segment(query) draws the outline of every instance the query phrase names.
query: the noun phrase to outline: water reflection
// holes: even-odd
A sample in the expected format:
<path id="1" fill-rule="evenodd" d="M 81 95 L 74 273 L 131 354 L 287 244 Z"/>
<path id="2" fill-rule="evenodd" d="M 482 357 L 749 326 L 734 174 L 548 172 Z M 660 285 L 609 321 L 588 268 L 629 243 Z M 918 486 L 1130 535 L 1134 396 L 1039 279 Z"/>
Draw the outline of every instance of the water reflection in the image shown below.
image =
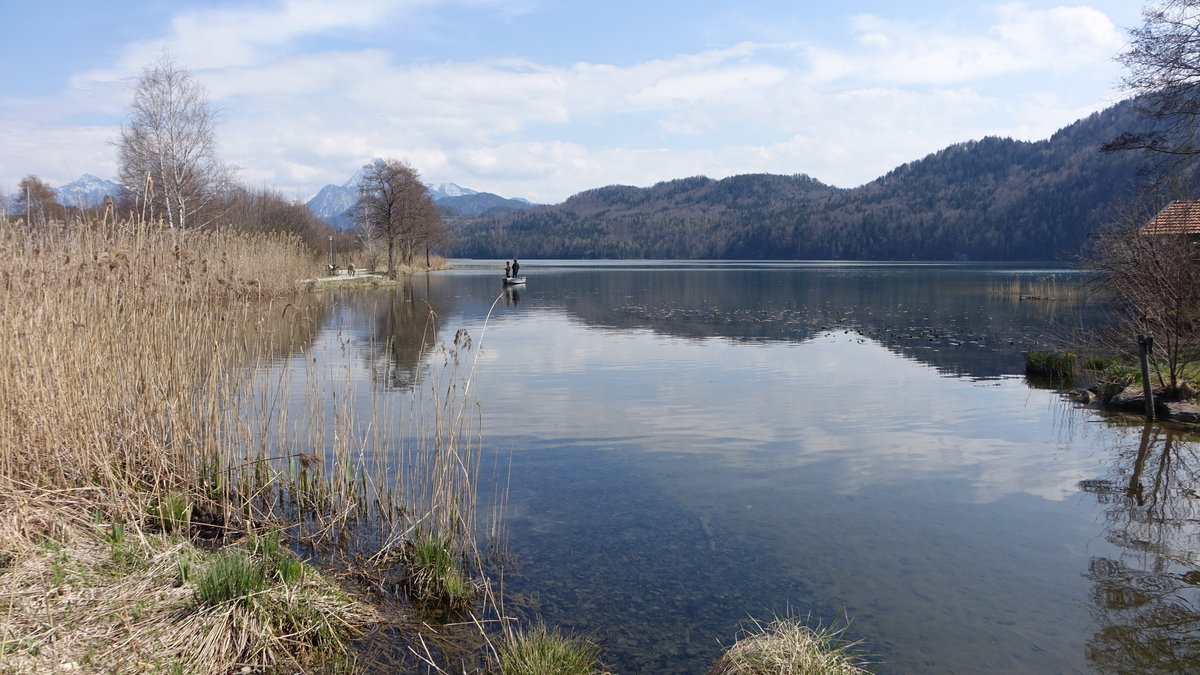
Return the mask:
<path id="1" fill-rule="evenodd" d="M 446 281 L 431 275 L 414 275 L 399 287 L 337 294 L 329 299 L 330 311 L 337 313 L 337 319 L 329 322 L 329 326 L 345 334 L 342 338 L 368 343 L 370 347 L 361 352 L 373 380 L 388 389 L 412 390 L 418 383 L 429 353 L 439 343 L 444 317 L 454 312 L 457 300 L 452 293 L 438 292 Z"/>
<path id="2" fill-rule="evenodd" d="M 1027 270 L 981 266 L 852 265 L 784 263 L 752 265 L 714 265 L 670 263 L 619 266 L 530 262 L 530 292 L 540 307 L 558 307 L 593 327 L 622 329 L 645 328 L 667 336 L 694 338 L 720 337 L 742 341 L 804 341 L 833 328 L 850 330 L 879 341 L 894 352 L 928 363 L 948 374 L 987 377 L 1021 372 L 1021 362 L 1013 357 L 1028 349 L 1060 340 L 1098 321 L 1097 304 L 1088 302 L 1087 275 L 1070 270 Z M 494 288 L 494 277 L 477 277 L 485 292 Z M 470 270 L 459 270 L 469 282 Z"/>
<path id="3" fill-rule="evenodd" d="M 515 286 L 507 286 L 505 289 L 505 304 L 515 306 L 519 304 L 520 300 L 520 290 Z"/>
<path id="4" fill-rule="evenodd" d="M 1088 644 L 1088 658 L 1102 672 L 1181 672 L 1193 670 L 1200 661 L 1200 501 L 1195 490 L 1200 473 L 1197 439 L 1170 428 L 1151 424 L 1128 436 L 1127 441 L 1116 449 L 1116 459 L 1109 478 L 1086 482 L 1081 486 L 1106 506 L 1106 539 L 1118 547 L 1119 555 L 1092 557 L 1086 577 L 1095 584 L 1093 592 L 1094 612 L 1099 629 Z"/>
<path id="5" fill-rule="evenodd" d="M 374 309 L 373 326 L 374 341 L 380 347 L 373 355 L 385 357 L 376 360 L 371 366 L 375 379 L 387 387 L 408 390 L 416 386 L 421 365 L 428 350 L 435 344 L 438 337 L 438 322 L 439 310 L 445 310 L 440 299 L 433 298 L 427 293 L 418 298 L 412 286 L 406 286 L 401 289 L 393 291 L 379 301 Z"/>
<path id="6" fill-rule="evenodd" d="M 416 398 L 412 386 L 437 360 L 436 342 L 449 342 L 461 327 L 477 338 L 478 369 L 471 392 L 479 401 L 485 465 L 511 466 L 511 479 L 495 483 L 507 499 L 511 555 L 504 591 L 515 593 L 510 607 L 602 639 L 613 672 L 701 673 L 748 616 L 769 619 L 772 612 L 809 611 L 824 621 L 854 617 L 853 636 L 869 638 L 886 672 L 1079 672 L 1090 668 L 1084 648 L 1098 630 L 1088 611 L 1097 581 L 1082 576 L 1089 557 L 1134 567 L 1121 538 L 1097 539 L 1095 500 L 1079 498 L 1079 481 L 1101 474 L 1109 430 L 1050 391 L 1031 389 L 1021 377 L 1023 348 L 1081 321 L 1079 300 L 1031 301 L 1009 291 L 1020 271 L 899 266 L 647 266 L 543 268 L 531 262 L 528 288 L 502 290 L 492 268 L 419 277 L 403 290 L 340 294 L 306 356 L 355 373 L 353 396 L 400 400 Z M 1148 455 L 1136 472 L 1143 486 L 1142 510 L 1155 498 L 1149 477 L 1159 461 Z M 1135 466 L 1134 456 L 1114 490 L 1122 500 Z M 494 503 L 484 485 L 480 503 Z"/>

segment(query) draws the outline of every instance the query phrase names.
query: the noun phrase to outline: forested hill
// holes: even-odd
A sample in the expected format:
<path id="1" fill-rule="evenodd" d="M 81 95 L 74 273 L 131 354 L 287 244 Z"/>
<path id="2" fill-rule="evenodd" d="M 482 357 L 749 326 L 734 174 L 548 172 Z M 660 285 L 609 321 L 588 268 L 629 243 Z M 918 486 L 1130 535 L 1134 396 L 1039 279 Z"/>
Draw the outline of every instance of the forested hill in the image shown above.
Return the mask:
<path id="1" fill-rule="evenodd" d="M 1044 141 L 1026 142 L 994 137 L 958 144 L 897 168 L 871 183 L 852 189 L 834 188 L 807 176 L 742 175 L 718 181 L 696 176 L 645 187 L 611 186 L 579 193 L 562 203 L 455 223 L 453 254 L 465 257 L 735 259 L 991 260 L 1045 260 L 1069 255 L 1109 217 L 1111 205 L 1129 196 L 1146 158 L 1135 152 L 1104 153 L 1098 147 L 1123 132 L 1144 127 L 1129 100 L 1068 126 Z"/>

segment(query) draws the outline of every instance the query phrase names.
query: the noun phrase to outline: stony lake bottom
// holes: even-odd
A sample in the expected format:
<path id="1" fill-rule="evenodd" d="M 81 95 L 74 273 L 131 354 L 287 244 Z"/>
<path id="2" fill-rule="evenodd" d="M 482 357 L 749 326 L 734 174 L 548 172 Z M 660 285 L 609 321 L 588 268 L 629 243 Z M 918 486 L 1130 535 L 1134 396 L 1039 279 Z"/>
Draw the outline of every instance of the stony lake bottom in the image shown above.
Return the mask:
<path id="1" fill-rule="evenodd" d="M 495 564 L 508 611 L 596 639 L 613 673 L 703 673 L 751 621 L 790 615 L 846 629 L 884 673 L 1137 672 L 1184 670 L 1200 655 L 1200 540 L 1196 535 L 1196 444 L 1180 430 L 1113 419 L 1069 402 L 1055 387 L 1023 377 L 1023 351 L 1090 330 L 1104 316 L 1082 272 L 1053 267 L 957 264 L 715 263 L 524 261 L 528 284 L 505 289 L 500 265 L 466 261 L 447 271 L 411 277 L 401 287 L 328 293 L 307 334 L 279 354 L 271 368 L 321 380 L 292 388 L 376 401 L 418 397 L 428 374 L 460 329 L 471 337 L 472 381 L 481 451 L 480 522 L 503 522 L 503 553 Z"/>

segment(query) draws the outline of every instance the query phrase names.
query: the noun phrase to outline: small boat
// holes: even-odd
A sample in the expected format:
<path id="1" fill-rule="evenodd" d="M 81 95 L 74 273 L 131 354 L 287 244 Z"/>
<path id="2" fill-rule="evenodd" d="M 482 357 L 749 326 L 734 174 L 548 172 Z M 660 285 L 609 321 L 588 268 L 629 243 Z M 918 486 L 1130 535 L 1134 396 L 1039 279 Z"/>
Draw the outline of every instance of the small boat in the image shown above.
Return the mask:
<path id="1" fill-rule="evenodd" d="M 515 276 L 513 277 L 503 277 L 502 279 L 504 284 L 508 285 L 512 285 L 523 284 L 527 281 L 525 276 Z"/>

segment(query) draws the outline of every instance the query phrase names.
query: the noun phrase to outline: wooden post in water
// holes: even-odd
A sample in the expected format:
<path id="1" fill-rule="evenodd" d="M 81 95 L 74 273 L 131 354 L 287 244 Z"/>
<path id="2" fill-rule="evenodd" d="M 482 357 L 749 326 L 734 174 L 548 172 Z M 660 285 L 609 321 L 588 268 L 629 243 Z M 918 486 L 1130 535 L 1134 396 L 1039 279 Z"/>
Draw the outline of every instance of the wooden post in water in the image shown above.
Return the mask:
<path id="1" fill-rule="evenodd" d="M 1149 370 L 1149 355 L 1153 347 L 1154 337 L 1152 333 L 1147 333 L 1138 336 L 1138 341 L 1140 356 L 1142 380 L 1143 380 L 1143 394 L 1145 403 L 1146 415 L 1149 420 L 1156 420 Z"/>

